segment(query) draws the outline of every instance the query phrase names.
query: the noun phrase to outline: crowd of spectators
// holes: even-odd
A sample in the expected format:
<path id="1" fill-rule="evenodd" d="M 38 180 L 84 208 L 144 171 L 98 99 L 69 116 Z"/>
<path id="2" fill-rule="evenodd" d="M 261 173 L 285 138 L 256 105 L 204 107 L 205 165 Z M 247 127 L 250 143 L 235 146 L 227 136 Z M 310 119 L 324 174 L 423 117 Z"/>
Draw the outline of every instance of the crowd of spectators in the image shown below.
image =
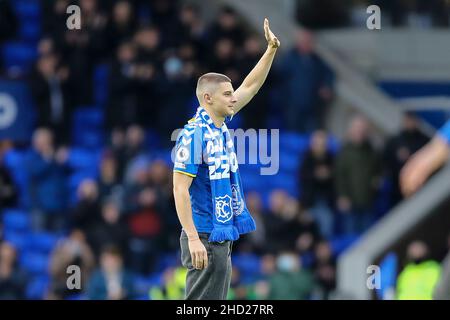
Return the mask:
<path id="1" fill-rule="evenodd" d="M 32 70 L 20 78 L 28 84 L 37 110 L 37 122 L 22 168 L 28 180 L 27 195 L 33 230 L 52 232 L 63 236 L 50 254 L 49 272 L 51 279 L 45 299 L 64 299 L 73 294 L 66 286 L 67 265 L 79 265 L 83 273 L 83 294 L 90 299 L 117 299 L 136 298 L 133 286 L 133 275 L 147 275 L 153 273 L 163 253 L 179 251 L 179 227 L 172 194 L 171 167 L 147 142 L 147 129 L 156 132 L 161 146 L 171 146 L 170 134 L 185 123 L 195 110 L 194 91 L 197 77 L 208 70 L 226 73 L 237 87 L 264 51 L 263 38 L 246 25 L 233 9 L 224 7 L 210 25 L 204 22 L 201 7 L 173 0 L 135 1 L 111 1 L 79 0 L 83 16 L 81 30 L 66 30 L 65 25 L 67 0 L 57 0 L 43 4 L 43 35 L 38 44 L 38 58 Z M 419 131 L 414 115 L 406 115 L 402 132 L 387 142 L 385 152 L 372 144 L 370 123 L 361 116 L 355 116 L 349 124 L 347 136 L 336 151 L 328 145 L 330 136 L 324 126 L 324 118 L 333 96 L 333 73 L 315 53 L 313 33 L 305 30 L 297 32 L 295 46 L 282 52 L 263 88 L 240 116 L 242 128 L 266 128 L 271 126 L 311 136 L 309 148 L 301 155 L 296 181 L 302 191 L 296 198 L 287 190 L 272 190 L 268 206 L 264 206 L 261 194 L 251 191 L 246 196 L 248 207 L 257 222 L 258 229 L 237 242 L 233 252 L 238 255 L 257 255 L 261 261 L 257 279 L 244 282 L 244 272 L 235 266 L 230 299 L 327 299 L 331 297 L 336 284 L 336 255 L 329 242 L 336 236 L 360 235 L 379 217 L 378 203 L 384 187 L 390 186 L 388 206 L 393 206 L 402 199 L 397 187 L 399 170 L 411 154 L 428 140 Z M 81 179 L 73 201 L 67 186 L 72 166 L 69 157 L 71 151 L 73 114 L 77 108 L 96 104 L 94 70 L 100 63 L 109 69 L 107 96 L 103 105 L 106 142 L 97 163 L 98 177 Z M 2 241 L 0 249 L 0 298 L 21 298 L 25 296 L 26 276 L 16 258 L 18 251 L 6 241 Z M 183 269 L 174 264 L 163 271 L 161 286 L 152 287 L 148 294 L 152 299 L 181 298 L 183 291 Z M 8 141 L 0 144 L 0 209 L 18 207 L 18 189 L 11 174 L 3 164 L 4 155 L 13 147 Z"/>

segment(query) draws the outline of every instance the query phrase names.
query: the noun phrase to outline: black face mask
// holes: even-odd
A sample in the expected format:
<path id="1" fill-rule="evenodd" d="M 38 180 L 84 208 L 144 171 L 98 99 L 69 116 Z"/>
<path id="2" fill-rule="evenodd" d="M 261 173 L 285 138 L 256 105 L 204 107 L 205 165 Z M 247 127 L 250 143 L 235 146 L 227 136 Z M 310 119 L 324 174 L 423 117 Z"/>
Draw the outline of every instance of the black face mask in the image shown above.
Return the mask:
<path id="1" fill-rule="evenodd" d="M 410 263 L 416 264 L 416 265 L 421 263 L 427 260 L 427 258 L 425 257 L 419 257 L 421 258 L 416 258 L 409 260 L 412 262 Z"/>

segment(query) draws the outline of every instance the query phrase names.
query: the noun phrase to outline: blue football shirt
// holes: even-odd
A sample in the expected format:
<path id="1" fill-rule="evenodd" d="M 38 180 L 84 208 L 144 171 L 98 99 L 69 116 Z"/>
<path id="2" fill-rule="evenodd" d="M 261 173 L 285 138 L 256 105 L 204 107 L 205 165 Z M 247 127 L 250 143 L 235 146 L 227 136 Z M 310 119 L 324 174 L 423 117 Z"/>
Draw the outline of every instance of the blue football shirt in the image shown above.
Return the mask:
<path id="1" fill-rule="evenodd" d="M 192 210 L 193 220 L 198 232 L 210 233 L 213 228 L 213 223 L 212 214 L 214 213 L 213 206 L 211 188 L 209 177 L 209 170 L 208 166 L 204 160 L 206 156 L 206 145 L 203 139 L 203 132 L 206 128 L 201 127 L 198 122 L 191 120 L 183 129 L 177 138 L 175 150 L 174 166 L 173 171 L 193 177 L 193 181 L 189 190 Z M 221 129 L 212 126 L 212 131 L 218 131 L 223 140 L 224 138 Z M 228 122 L 232 119 L 227 117 L 224 121 Z"/>
<path id="2" fill-rule="evenodd" d="M 445 124 L 440 130 L 439 128 L 438 134 L 441 138 L 445 140 L 449 145 L 450 143 L 450 120 L 445 123 Z"/>

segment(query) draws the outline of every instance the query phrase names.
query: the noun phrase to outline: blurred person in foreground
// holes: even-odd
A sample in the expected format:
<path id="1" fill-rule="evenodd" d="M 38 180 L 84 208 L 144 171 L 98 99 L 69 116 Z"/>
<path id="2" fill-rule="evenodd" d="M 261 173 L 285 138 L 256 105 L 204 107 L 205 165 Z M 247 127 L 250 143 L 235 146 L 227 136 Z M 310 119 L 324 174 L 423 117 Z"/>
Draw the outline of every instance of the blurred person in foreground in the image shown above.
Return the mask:
<path id="1" fill-rule="evenodd" d="M 433 293 L 441 272 L 440 263 L 429 258 L 429 248 L 423 241 L 414 241 L 408 246 L 407 255 L 408 263 L 400 273 L 397 279 L 397 289 L 396 296 L 398 300 L 431 300 Z"/>
<path id="2" fill-rule="evenodd" d="M 194 119 L 188 123 L 178 137 L 177 142 L 173 179 L 175 202 L 178 216 L 183 229 L 180 239 L 182 264 L 188 269 L 186 284 L 186 299 L 226 299 L 231 282 L 231 250 L 232 242 L 238 239 L 239 235 L 255 230 L 255 223 L 245 205 L 236 156 L 227 126 L 224 121 L 234 115 L 254 97 L 265 81 L 280 43 L 270 29 L 266 18 L 263 25 L 268 46 L 266 52 L 236 91 L 232 88 L 231 80 L 225 75 L 214 73 L 207 73 L 199 78 L 196 92 L 200 105 Z M 208 155 L 202 164 L 201 158 L 204 153 Z"/>
<path id="3" fill-rule="evenodd" d="M 412 156 L 401 170 L 400 175 L 400 188 L 404 196 L 409 197 L 419 190 L 431 175 L 433 174 L 447 162 L 449 158 L 450 148 L 450 121 L 446 121 L 448 122 L 438 131 L 430 142 L 429 142 Z M 434 297 L 437 299 L 443 299 L 445 292 L 450 292 L 448 285 L 444 282 L 450 273 L 450 265 L 448 257 L 444 260 L 443 269 L 443 277 L 437 285 Z M 450 293 L 446 298 L 450 298 Z"/>
<path id="4" fill-rule="evenodd" d="M 442 167 L 449 158 L 450 150 L 450 121 L 448 121 L 435 135 L 432 140 L 414 154 L 412 156 L 407 162 L 400 172 L 400 188 L 404 196 L 410 196 L 416 192 L 425 183 L 427 179 L 441 167 Z"/>

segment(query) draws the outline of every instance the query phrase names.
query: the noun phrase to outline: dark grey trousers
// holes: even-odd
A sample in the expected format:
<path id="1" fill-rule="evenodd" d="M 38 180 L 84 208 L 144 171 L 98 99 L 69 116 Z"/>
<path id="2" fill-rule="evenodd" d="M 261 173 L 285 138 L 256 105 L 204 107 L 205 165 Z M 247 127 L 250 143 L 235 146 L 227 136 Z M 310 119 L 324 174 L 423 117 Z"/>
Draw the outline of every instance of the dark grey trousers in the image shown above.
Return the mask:
<path id="1" fill-rule="evenodd" d="M 193 267 L 188 244 L 188 239 L 186 234 L 183 230 L 180 237 L 181 255 L 182 265 L 188 269 L 186 280 L 185 300 L 226 300 L 230 285 L 232 270 L 231 259 L 232 241 L 226 241 L 222 243 L 214 243 L 208 242 L 209 233 L 199 233 L 199 236 L 207 251 L 208 257 L 208 266 L 206 269 L 198 270 Z"/>

